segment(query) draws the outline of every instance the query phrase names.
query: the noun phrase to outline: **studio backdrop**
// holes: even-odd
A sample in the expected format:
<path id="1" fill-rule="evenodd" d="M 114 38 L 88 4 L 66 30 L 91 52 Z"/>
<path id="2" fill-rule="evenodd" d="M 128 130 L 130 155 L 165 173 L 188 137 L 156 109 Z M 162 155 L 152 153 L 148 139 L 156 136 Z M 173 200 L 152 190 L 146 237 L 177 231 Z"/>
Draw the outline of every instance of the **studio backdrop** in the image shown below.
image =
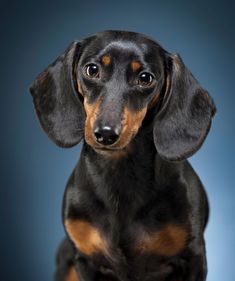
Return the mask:
<path id="1" fill-rule="evenodd" d="M 160 1 L 156 0 L 134 1 L 79 1 L 28 1 L 0 1 L 1 63 L 1 169 L 0 203 L 1 247 L 0 280 L 5 281 L 51 281 L 55 267 L 55 252 L 64 235 L 61 217 L 61 205 L 66 182 L 72 170 L 79 158 L 80 146 L 69 149 L 62 149 L 55 146 L 46 136 L 39 125 L 28 89 L 35 77 L 50 63 L 74 40 L 81 39 L 99 31 L 110 29 L 128 30 L 146 34 L 159 42 L 164 48 L 173 53 L 179 53 L 187 66 L 213 98 L 217 106 L 218 111 L 214 119 L 211 131 L 203 146 L 196 155 L 189 159 L 205 186 L 210 202 L 210 217 L 206 232 L 206 238 L 208 265 L 208 281 L 233 281 L 235 274 L 234 258 L 235 240 L 235 225 L 234 146 L 235 142 L 234 131 L 235 122 L 234 113 L 234 68 L 235 62 L 234 1 Z"/>

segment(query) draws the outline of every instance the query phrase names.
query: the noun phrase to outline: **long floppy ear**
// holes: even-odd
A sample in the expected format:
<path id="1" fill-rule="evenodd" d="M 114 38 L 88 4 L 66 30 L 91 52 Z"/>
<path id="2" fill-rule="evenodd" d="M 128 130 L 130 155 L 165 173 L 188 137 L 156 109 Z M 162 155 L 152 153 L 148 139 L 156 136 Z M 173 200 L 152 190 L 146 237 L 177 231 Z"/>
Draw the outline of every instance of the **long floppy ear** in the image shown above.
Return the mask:
<path id="1" fill-rule="evenodd" d="M 198 82 L 184 64 L 179 55 L 169 55 L 168 53 L 167 82 L 166 91 L 161 108 L 155 119 L 153 132 L 154 136 L 154 143 L 159 154 L 162 158 L 170 161 L 186 159 L 198 150 L 202 144 L 210 128 L 212 118 L 216 112 L 216 108 L 212 99 L 206 91 L 200 86 Z"/>
<path id="2" fill-rule="evenodd" d="M 70 147 L 78 143 L 82 139 L 83 135 L 84 122 L 85 116 L 82 104 L 77 95 L 76 88 L 75 68 L 79 56 L 80 44 L 79 42 L 73 42 L 63 54 L 56 59 L 54 63 L 50 64 L 36 79 L 30 88 L 34 103 L 35 108 L 41 124 L 43 128 L 53 142 L 62 147 Z"/>

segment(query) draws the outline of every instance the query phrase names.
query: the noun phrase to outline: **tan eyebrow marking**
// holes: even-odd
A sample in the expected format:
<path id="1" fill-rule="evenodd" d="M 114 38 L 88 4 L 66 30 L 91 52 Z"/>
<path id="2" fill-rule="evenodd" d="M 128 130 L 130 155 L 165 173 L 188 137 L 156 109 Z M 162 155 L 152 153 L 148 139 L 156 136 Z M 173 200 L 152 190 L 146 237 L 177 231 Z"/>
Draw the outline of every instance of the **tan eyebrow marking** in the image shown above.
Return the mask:
<path id="1" fill-rule="evenodd" d="M 141 66 L 141 65 L 139 61 L 132 61 L 131 66 L 132 70 L 135 72 L 139 70 Z"/>
<path id="2" fill-rule="evenodd" d="M 106 66 L 108 66 L 110 64 L 111 60 L 110 56 L 108 55 L 104 55 L 101 60 L 102 60 L 102 63 Z"/>

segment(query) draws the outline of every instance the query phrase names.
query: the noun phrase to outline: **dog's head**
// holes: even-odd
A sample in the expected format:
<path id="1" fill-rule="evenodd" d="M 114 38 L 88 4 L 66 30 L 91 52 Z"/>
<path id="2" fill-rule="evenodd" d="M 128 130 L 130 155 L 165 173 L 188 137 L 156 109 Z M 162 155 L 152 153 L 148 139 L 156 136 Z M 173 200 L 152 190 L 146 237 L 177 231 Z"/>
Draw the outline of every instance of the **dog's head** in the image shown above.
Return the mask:
<path id="1" fill-rule="evenodd" d="M 30 90 L 33 97 L 36 110 L 42 126 L 51 139 L 61 147 L 70 147 L 78 143 L 84 137 L 86 142 L 98 152 L 108 151 L 111 155 L 113 151 L 121 151 L 127 147 L 138 132 L 144 119 L 149 111 L 155 111 L 153 123 L 153 135 L 156 148 L 161 157 L 168 160 L 182 160 L 193 154 L 202 144 L 209 130 L 212 118 L 215 112 L 215 106 L 211 98 L 186 67 L 178 55 L 173 55 L 164 50 L 159 44 L 144 36 L 136 33 L 116 31 L 106 31 L 85 39 L 79 42 L 73 42 L 63 54 L 43 72 L 35 80 Z"/>

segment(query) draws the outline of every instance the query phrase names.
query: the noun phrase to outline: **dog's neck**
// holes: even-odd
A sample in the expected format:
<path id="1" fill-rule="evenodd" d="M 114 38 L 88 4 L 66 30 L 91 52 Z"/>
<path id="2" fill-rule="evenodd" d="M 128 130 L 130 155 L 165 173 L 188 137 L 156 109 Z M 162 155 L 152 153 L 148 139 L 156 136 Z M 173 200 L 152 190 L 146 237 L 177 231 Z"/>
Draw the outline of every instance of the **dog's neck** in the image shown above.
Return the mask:
<path id="1" fill-rule="evenodd" d="M 150 195 L 154 179 L 154 163 L 156 154 L 156 150 L 154 144 L 152 130 L 146 129 L 142 129 L 136 136 L 125 151 L 121 152 L 120 156 L 104 155 L 97 152 L 95 150 L 85 143 L 84 144 L 81 156 L 81 160 L 86 168 L 87 178 L 91 183 L 91 188 L 104 200 L 110 200 L 110 204 L 118 206 L 123 200 L 127 208 L 129 203 L 133 204 L 134 200 L 138 206 L 140 202 L 144 197 L 146 200 L 146 194 Z"/>

